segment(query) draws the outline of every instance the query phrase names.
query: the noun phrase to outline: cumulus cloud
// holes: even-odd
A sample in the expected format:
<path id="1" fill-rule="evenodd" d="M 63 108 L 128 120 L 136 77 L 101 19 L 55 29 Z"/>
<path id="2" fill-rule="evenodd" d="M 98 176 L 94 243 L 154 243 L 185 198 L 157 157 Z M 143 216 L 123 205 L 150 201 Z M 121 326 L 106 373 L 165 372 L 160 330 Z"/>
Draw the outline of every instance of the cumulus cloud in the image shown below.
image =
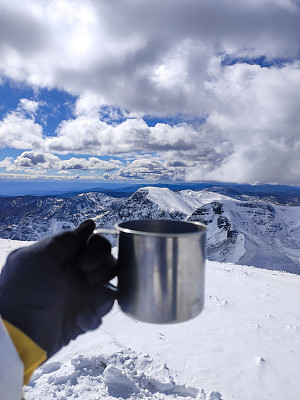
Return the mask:
<path id="1" fill-rule="evenodd" d="M 30 100 L 25 98 L 21 98 L 23 99 L 20 99 L 19 108 L 20 110 L 30 114 L 35 114 L 39 106 L 39 102 L 38 101 Z"/>
<path id="2" fill-rule="evenodd" d="M 14 159 L 11 157 L 6 157 L 4 160 L 0 161 L 0 168 L 6 168 L 10 167 L 13 163 Z"/>
<path id="3" fill-rule="evenodd" d="M 53 154 L 49 153 L 40 153 L 33 151 L 28 151 L 23 153 L 15 159 L 8 157 L 0 162 L 0 168 L 3 167 L 8 171 L 22 171 L 30 169 L 34 169 L 39 171 L 55 170 L 61 171 L 82 170 L 91 170 L 98 169 L 106 171 L 112 171 L 120 167 L 122 164 L 119 160 L 109 161 L 101 160 L 95 157 L 83 158 L 78 158 L 74 157 L 64 160 Z"/>
<path id="4" fill-rule="evenodd" d="M 208 118 L 207 123 L 217 127 L 231 145 L 231 153 L 224 157 L 221 164 L 210 172 L 198 166 L 188 174 L 188 179 L 207 179 L 243 182 L 252 181 L 271 182 L 300 183 L 299 174 L 300 161 L 299 157 L 300 141 L 299 133 L 300 121 L 299 113 L 300 95 L 300 75 L 299 62 L 280 68 L 265 68 L 243 64 L 238 64 L 224 70 L 220 73 L 216 79 L 207 84 L 218 100 Z"/>
<path id="5" fill-rule="evenodd" d="M 118 125 L 110 125 L 100 120 L 98 115 L 81 115 L 74 119 L 63 121 L 57 129 L 57 136 L 45 139 L 45 146 L 50 150 L 58 152 L 81 152 L 102 155 L 116 153 L 126 153 L 132 151 L 138 151 L 143 150 L 147 143 L 147 137 L 149 129 L 146 123 L 142 120 L 135 120 L 129 119 Z"/>
<path id="6" fill-rule="evenodd" d="M 10 147 L 18 149 L 22 149 L 41 148 L 43 145 L 42 128 L 39 124 L 35 123 L 35 118 L 27 117 L 21 112 L 10 112 L 0 123 L 0 147 Z"/>
<path id="7" fill-rule="evenodd" d="M 109 179 L 116 179 L 120 180 L 125 179 L 141 179 L 150 181 L 161 180 L 185 180 L 186 172 L 190 167 L 194 163 L 190 162 L 186 162 L 182 161 L 178 162 L 169 162 L 159 158 L 160 157 L 150 157 L 146 158 L 144 157 L 133 160 L 134 161 L 128 160 L 126 165 L 120 168 L 116 172 L 104 174 L 104 178 Z"/>
<path id="8" fill-rule="evenodd" d="M 46 136 L 35 118 L 40 102 L 30 99 L 21 99 L 18 108 L 4 116 L 0 124 L 0 146 L 28 150 L 15 160 L 7 159 L 1 161 L 3 167 L 17 170 L 22 168 L 55 169 L 59 171 L 82 170 L 105 170 L 110 178 L 135 178 L 204 180 L 208 179 L 243 182 L 256 181 L 292 183 L 300 184 L 299 169 L 300 39 L 300 6 L 298 1 L 286 0 L 248 0 L 237 2 L 232 0 L 201 2 L 194 0 L 141 1 L 119 0 L 111 2 L 103 1 L 64 0 L 58 1 L 13 0 L 0 3 L 0 75 L 21 82 L 25 82 L 35 88 L 58 88 L 77 96 L 74 117 L 61 122 L 52 136 Z M 185 123 L 146 125 L 146 115 L 159 118 L 174 117 L 179 113 L 187 116 Z M 127 163 L 104 162 L 95 157 L 104 155 L 115 155 L 127 157 Z M 88 158 L 73 157 L 68 160 L 62 160 L 53 154 L 87 154 Z M 269 66 L 264 68 L 254 60 L 263 57 Z"/>
<path id="9" fill-rule="evenodd" d="M 76 94 L 88 93 L 101 104 L 117 105 L 131 111 L 156 114 L 197 111 L 199 107 L 194 100 L 203 105 L 201 92 L 211 57 L 217 52 L 251 56 L 284 57 L 299 57 L 300 11 L 298 3 L 289 1 L 248 0 L 240 4 L 233 0 L 202 2 L 191 0 L 184 2 L 177 0 L 143 2 L 121 1 L 108 2 L 100 1 L 67 0 L 42 2 L 25 0 L 21 4 L 16 0 L 1 3 L 0 70 L 4 75 L 19 80 L 26 81 L 32 85 L 44 87 L 59 87 Z"/>

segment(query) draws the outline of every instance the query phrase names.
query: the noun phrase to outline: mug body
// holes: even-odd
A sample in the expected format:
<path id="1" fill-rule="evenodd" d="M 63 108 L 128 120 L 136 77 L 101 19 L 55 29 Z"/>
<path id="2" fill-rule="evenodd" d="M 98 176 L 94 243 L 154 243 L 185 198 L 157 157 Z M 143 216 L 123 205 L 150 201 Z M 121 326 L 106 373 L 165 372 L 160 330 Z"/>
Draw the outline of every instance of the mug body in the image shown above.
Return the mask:
<path id="1" fill-rule="evenodd" d="M 116 229 L 119 235 L 119 248 L 118 263 L 119 267 L 118 296 L 118 302 L 123 312 L 138 320 L 153 323 L 174 323 L 186 321 L 197 316 L 202 311 L 204 304 L 205 266 L 205 249 L 206 229 L 205 225 L 199 223 L 167 220 L 138 220 L 124 222 L 116 225 Z"/>

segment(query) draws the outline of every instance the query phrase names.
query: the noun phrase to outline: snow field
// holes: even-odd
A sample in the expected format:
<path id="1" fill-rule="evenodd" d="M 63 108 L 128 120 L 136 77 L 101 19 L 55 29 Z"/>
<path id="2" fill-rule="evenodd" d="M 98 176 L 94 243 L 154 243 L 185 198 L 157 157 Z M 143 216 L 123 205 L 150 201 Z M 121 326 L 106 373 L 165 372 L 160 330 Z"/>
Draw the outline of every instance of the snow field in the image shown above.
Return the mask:
<path id="1" fill-rule="evenodd" d="M 300 276 L 278 271 L 272 271 L 243 266 L 208 261 L 206 265 L 206 302 L 204 311 L 197 318 L 185 323 L 173 325 L 156 325 L 141 323 L 127 317 L 115 306 L 98 329 L 81 336 L 64 348 L 36 371 L 25 391 L 25 399 L 30 400 L 72 399 L 103 400 L 164 399 L 239 400 L 300 400 L 299 362 L 300 358 Z M 1 240 L 1 261 L 5 259 L 8 252 L 19 246 L 20 242 Z"/>
<path id="2" fill-rule="evenodd" d="M 300 348 L 300 321 L 298 313 L 300 277 L 292 274 L 259 270 L 254 268 L 207 261 L 206 307 L 202 314 L 193 320 L 179 325 L 153 325 L 141 323 L 125 316 L 117 307 L 105 318 L 102 326 L 96 330 L 80 337 L 55 356 L 49 362 L 59 362 L 60 368 L 47 374 L 43 373 L 26 392 L 28 399 L 71 399 L 79 397 L 86 399 L 137 399 L 142 398 L 165 399 L 194 399 L 293 400 L 299 398 L 300 384 L 298 376 Z"/>

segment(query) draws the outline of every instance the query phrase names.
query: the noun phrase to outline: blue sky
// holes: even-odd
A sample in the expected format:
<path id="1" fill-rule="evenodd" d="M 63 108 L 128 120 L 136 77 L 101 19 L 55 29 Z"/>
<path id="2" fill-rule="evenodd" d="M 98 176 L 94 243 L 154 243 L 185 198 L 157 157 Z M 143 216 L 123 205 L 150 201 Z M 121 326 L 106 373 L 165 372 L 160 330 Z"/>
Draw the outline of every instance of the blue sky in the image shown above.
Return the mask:
<path id="1" fill-rule="evenodd" d="M 3 79 L 2 83 L 0 86 L 0 118 L 3 119 L 7 113 L 12 112 L 17 109 L 20 99 L 24 98 L 34 101 L 38 101 L 40 104 L 39 108 L 35 115 L 35 121 L 39 124 L 43 126 L 43 131 L 46 136 L 53 136 L 58 125 L 63 120 L 68 119 L 73 117 L 73 110 L 75 106 L 76 97 L 67 92 L 56 89 L 49 89 L 45 88 L 37 89 L 28 85 L 8 79 Z"/>
<path id="2" fill-rule="evenodd" d="M 39 179 L 113 181 L 125 180 L 156 181 L 219 181 L 243 183 L 263 183 L 300 184 L 300 109 L 300 1 L 280 0 L 247 0 L 238 4 L 232 0 L 203 2 L 174 0 L 145 2 L 127 0 L 114 2 L 73 0 L 50 1 L 43 3 L 36 0 L 0 2 L 0 179 Z"/>

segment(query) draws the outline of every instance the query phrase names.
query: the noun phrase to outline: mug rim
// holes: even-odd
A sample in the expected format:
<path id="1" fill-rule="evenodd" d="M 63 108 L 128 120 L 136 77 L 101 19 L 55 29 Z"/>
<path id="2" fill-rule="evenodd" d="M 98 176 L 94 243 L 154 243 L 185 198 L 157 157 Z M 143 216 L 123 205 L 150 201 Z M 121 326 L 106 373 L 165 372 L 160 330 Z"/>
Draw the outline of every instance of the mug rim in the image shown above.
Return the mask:
<path id="1" fill-rule="evenodd" d="M 160 237 L 177 237 L 193 235 L 200 235 L 206 233 L 207 229 L 206 225 L 200 222 L 196 221 L 169 220 L 165 219 L 142 219 L 140 220 L 133 220 L 123 221 L 115 224 L 115 229 L 119 232 L 130 234 L 143 236 Z M 165 222 L 169 222 L 173 223 L 173 222 L 186 224 L 195 225 L 202 229 L 196 231 L 186 232 L 150 232 L 139 230 L 129 228 L 120 226 L 120 225 L 133 222 L 151 222 L 149 221 Z"/>

